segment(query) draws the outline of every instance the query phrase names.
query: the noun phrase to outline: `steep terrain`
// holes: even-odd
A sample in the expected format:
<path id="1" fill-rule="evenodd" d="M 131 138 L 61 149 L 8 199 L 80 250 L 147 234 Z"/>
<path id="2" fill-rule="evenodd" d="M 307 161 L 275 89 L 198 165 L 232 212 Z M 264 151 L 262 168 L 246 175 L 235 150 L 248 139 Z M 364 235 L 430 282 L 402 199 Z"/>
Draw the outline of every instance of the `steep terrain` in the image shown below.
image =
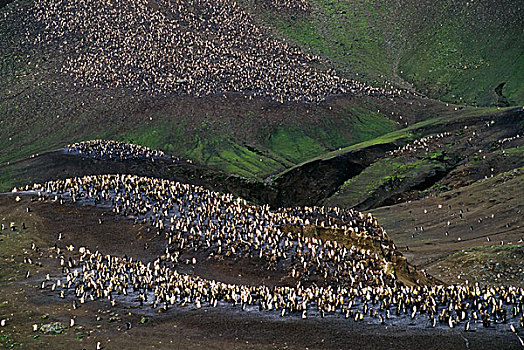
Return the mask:
<path id="1" fill-rule="evenodd" d="M 77 141 L 103 137 L 139 143 L 231 173 L 260 179 L 279 172 L 315 156 L 373 138 L 453 109 L 437 102 L 416 97 L 418 87 L 414 90 L 399 77 L 389 57 L 414 56 L 396 46 L 415 47 L 414 35 L 403 35 L 404 41 L 384 39 L 381 34 L 394 35 L 395 31 L 378 26 L 413 22 L 397 14 L 425 19 L 425 23 L 437 23 L 437 17 L 428 6 L 413 8 L 401 2 L 398 9 L 379 2 L 329 5 L 305 1 L 252 4 L 228 2 L 223 12 L 217 11 L 214 2 L 188 2 L 175 9 L 167 3 L 138 3 L 129 8 L 124 1 L 98 6 L 90 11 L 85 2 L 77 1 L 67 4 L 57 0 L 51 3 L 22 0 L 1 8 L 0 30 L 4 39 L 0 44 L 0 124 L 0 164 L 6 164 Z M 500 68 L 497 62 L 507 62 L 496 56 L 482 67 L 495 67 L 497 76 L 510 76 L 498 90 L 511 103 L 518 103 L 520 65 L 519 60 Z M 511 42 L 516 51 L 521 43 L 505 31 L 498 32 L 496 43 Z M 500 20 L 509 28 L 520 29 L 517 10 Z M 307 31 L 300 21 L 321 25 L 320 35 Z M 481 23 L 489 14 L 489 6 L 479 5 Z M 213 67 L 214 75 L 202 75 L 201 68 Z M 449 4 L 434 8 L 442 17 Z M 220 21 L 224 16 L 238 18 L 236 22 Z M 154 60 L 136 60 L 142 55 L 159 58 Z M 457 13 L 470 17 L 469 10 L 460 8 Z M 434 33 L 433 27 L 416 32 Z M 477 81 L 470 86 L 486 88 Z M 96 21 L 88 20 L 95 10 Z M 233 42 L 227 33 L 238 36 Z M 475 74 L 486 76 L 486 72 L 479 70 Z M 289 71 L 298 72 L 288 79 Z"/>
<path id="2" fill-rule="evenodd" d="M 521 107 L 504 111 L 466 110 L 460 113 L 427 120 L 377 138 L 317 157 L 285 171 L 271 178 L 271 183 L 285 193 L 282 197 L 290 199 L 285 205 L 314 205 L 323 204 L 358 208 L 362 210 L 417 198 L 432 192 L 443 191 L 482 178 L 520 167 L 524 161 L 522 153 L 518 147 L 523 144 L 524 124 L 524 112 Z M 473 178 L 469 180 L 464 177 L 469 168 Z"/>
<path id="3" fill-rule="evenodd" d="M 139 2 L 131 5 L 122 0 L 93 7 L 79 0 L 70 3 L 21 0 L 2 6 L 0 12 L 0 79 L 0 164 L 16 161 L 78 141 L 103 137 L 139 143 L 234 174 L 261 179 L 284 170 L 315 156 L 373 138 L 454 109 L 438 102 L 417 97 L 421 92 L 431 97 L 451 102 L 484 105 L 517 105 L 523 103 L 523 59 L 522 10 L 511 1 L 466 3 L 449 0 L 437 3 L 404 1 L 397 2 L 363 1 L 330 3 L 324 0 L 237 2 L 189 1 L 173 7 L 169 2 Z M 203 66 L 211 69 L 207 75 L 202 73 Z M 147 61 L 138 57 L 157 57 Z"/>
<path id="4" fill-rule="evenodd" d="M 127 160 L 113 159 L 98 160 L 61 150 L 36 154 L 24 160 L 13 162 L 5 166 L 0 178 L 0 190 L 7 191 L 16 186 L 59 178 L 92 174 L 125 173 L 147 176 L 154 176 L 202 185 L 208 188 L 232 193 L 260 204 L 269 204 L 273 207 L 303 205 L 333 205 L 364 210 L 420 198 L 468 185 L 478 180 L 524 166 L 524 157 L 520 147 L 524 141 L 524 113 L 521 108 L 510 108 L 505 111 L 477 109 L 455 111 L 443 117 L 429 119 L 397 131 L 316 157 L 268 178 L 252 179 L 235 175 L 191 162 L 160 159 L 154 162 L 146 159 Z"/>
<path id="5" fill-rule="evenodd" d="M 258 18 L 284 37 L 290 38 L 315 54 L 327 58 L 348 77 L 386 86 L 391 84 L 415 90 L 433 98 L 455 103 L 464 103 L 481 106 L 492 105 L 508 106 L 524 104 L 524 88 L 523 84 L 524 58 L 523 14 L 522 5 L 511 0 L 499 1 L 465 1 L 447 0 L 438 2 L 427 0 L 420 1 L 404 0 L 394 2 L 378 0 L 368 1 L 335 2 L 324 0 L 311 0 L 307 11 L 283 11 L 258 1 L 244 0 L 247 6 L 258 14 Z"/>
<path id="6" fill-rule="evenodd" d="M 119 1 L 92 5 L 80 0 L 68 3 L 57 0 L 50 3 L 23 0 L 14 2 L 3 8 L 0 18 L 0 33 L 4 39 L 0 44 L 0 110 L 2 131 L 0 135 L 0 163 L 17 160 L 76 141 L 103 137 L 137 142 L 240 175 L 258 177 L 279 171 L 313 156 L 394 130 L 408 122 L 425 118 L 446 108 L 433 101 L 416 100 L 396 88 L 386 89 L 339 77 L 328 62 L 273 36 L 270 31 L 260 26 L 236 2 L 192 1 L 175 6 L 169 3 Z"/>

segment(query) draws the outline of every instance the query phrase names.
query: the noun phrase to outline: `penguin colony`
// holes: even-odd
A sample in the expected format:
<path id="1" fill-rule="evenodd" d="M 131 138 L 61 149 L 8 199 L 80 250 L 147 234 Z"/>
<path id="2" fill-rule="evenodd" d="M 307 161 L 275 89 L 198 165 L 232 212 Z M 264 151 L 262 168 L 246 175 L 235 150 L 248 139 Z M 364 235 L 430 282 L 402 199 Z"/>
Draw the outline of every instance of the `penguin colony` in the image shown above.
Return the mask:
<path id="1" fill-rule="evenodd" d="M 67 152 L 72 153 L 77 153 L 82 156 L 85 157 L 102 160 L 119 160 L 144 159 L 153 160 L 163 158 L 172 158 L 172 157 L 159 150 L 153 150 L 144 146 L 131 144 L 110 140 L 91 140 L 72 144 L 67 146 Z"/>
<path id="2" fill-rule="evenodd" d="M 65 250 L 55 247 L 64 275 L 55 280 L 47 276 L 40 288 L 49 288 L 64 298 L 73 295 L 75 307 L 92 300 L 108 300 L 114 307 L 117 303 L 134 303 L 164 311 L 174 306 L 192 305 L 197 308 L 225 305 L 237 306 L 241 309 L 256 309 L 276 312 L 282 316 L 289 314 L 299 315 L 303 318 L 313 315 L 322 317 L 339 314 L 354 321 L 371 320 L 382 324 L 407 319 L 434 327 L 441 325 L 452 328 L 461 325 L 467 330 L 507 323 L 515 328 L 524 328 L 524 289 L 510 286 L 494 287 L 467 283 L 460 285 L 423 285 L 407 286 L 396 279 L 391 263 L 393 257 L 400 254 L 383 229 L 372 215 L 338 208 L 320 207 L 299 207 L 270 210 L 268 206 L 255 206 L 231 195 L 213 192 L 200 187 L 166 180 L 128 175 L 98 175 L 59 180 L 20 188 L 13 191 L 32 191 L 41 200 L 70 201 L 78 203 L 110 206 L 115 213 L 145 224 L 166 241 L 164 253 L 147 263 L 125 256 L 119 257 L 81 247 L 68 246 Z M 250 259 L 258 262 L 262 268 L 286 272 L 288 279 L 274 286 L 225 283 L 179 272 L 183 264 L 197 264 L 201 258 L 208 259 Z M 288 229 L 313 225 L 336 229 L 348 235 L 379 240 L 380 252 L 343 245 L 337 242 L 308 236 L 305 231 Z"/>
<path id="3" fill-rule="evenodd" d="M 436 146 L 437 148 L 441 148 L 441 144 L 438 141 L 442 139 L 451 135 L 452 134 L 448 132 L 444 132 L 434 135 L 427 136 L 419 139 L 414 140 L 413 142 L 400 147 L 392 151 L 387 152 L 387 156 L 399 156 L 408 153 L 413 153 L 421 150 L 422 151 L 428 152 L 431 146 Z"/>
<path id="4" fill-rule="evenodd" d="M 294 13 L 308 13 L 312 10 L 313 6 L 309 1 L 305 0 L 275 0 L 265 1 L 261 1 L 262 6 L 267 6 L 274 9 L 284 11 L 288 11 Z"/>
<path id="5" fill-rule="evenodd" d="M 332 68 L 316 68 L 327 65 L 320 57 L 308 54 L 282 40 L 273 37 L 269 31 L 259 25 L 237 2 L 230 0 L 187 0 L 181 1 L 159 0 L 72 1 L 60 0 L 37 0 L 26 15 L 26 42 L 33 48 L 53 47 L 64 59 L 59 71 L 72 78 L 74 87 L 111 88 L 123 88 L 131 93 L 145 93 L 156 96 L 179 95 L 202 96 L 241 92 L 246 98 L 267 97 L 282 103 L 291 101 L 314 103 L 321 102 L 331 95 L 356 94 L 379 96 L 403 96 L 408 94 L 387 83 L 382 87 L 372 87 L 363 83 L 339 77 Z M 275 1 L 275 8 L 306 8 L 305 1 Z"/>

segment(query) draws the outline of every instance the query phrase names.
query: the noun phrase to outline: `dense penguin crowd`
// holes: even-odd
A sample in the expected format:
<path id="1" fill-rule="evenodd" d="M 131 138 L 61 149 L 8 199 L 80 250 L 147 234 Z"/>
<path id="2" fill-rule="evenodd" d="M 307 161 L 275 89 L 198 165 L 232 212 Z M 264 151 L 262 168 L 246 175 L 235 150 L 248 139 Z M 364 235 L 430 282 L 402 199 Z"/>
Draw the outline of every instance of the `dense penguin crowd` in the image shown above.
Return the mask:
<path id="1" fill-rule="evenodd" d="M 397 280 L 391 262 L 393 256 L 400 254 L 374 217 L 356 211 L 322 207 L 287 208 L 272 211 L 266 206 L 255 206 L 231 195 L 209 191 L 203 188 L 165 180 L 127 175 L 96 175 L 48 182 L 18 189 L 31 192 L 41 200 L 70 200 L 77 203 L 110 205 L 115 213 L 146 224 L 165 239 L 165 253 L 147 264 L 125 256 L 119 257 L 81 247 L 68 246 L 65 251 L 55 248 L 65 276 L 56 280 L 48 279 L 42 283 L 41 288 L 50 288 L 65 298 L 74 295 L 74 307 L 91 300 L 106 299 L 114 306 L 118 303 L 136 303 L 167 311 L 171 306 L 192 304 L 196 308 L 217 306 L 226 304 L 237 305 L 242 309 L 276 310 L 281 316 L 291 313 L 302 317 L 340 314 L 356 321 L 367 319 L 378 323 L 413 322 L 434 327 L 441 325 L 452 328 L 460 324 L 467 330 L 477 327 L 490 327 L 496 324 L 509 324 L 513 327 L 524 327 L 523 305 L 524 292 L 523 288 L 470 285 L 422 285 L 408 286 Z M 257 259 L 264 268 L 286 271 L 291 279 L 285 284 L 273 286 L 224 283 L 178 272 L 182 264 L 197 264 L 197 256 L 209 259 Z M 310 236 L 299 230 L 290 230 L 285 228 L 312 226 L 340 229 L 345 235 L 374 239 L 380 241 L 380 251 L 358 248 Z"/>
<path id="2" fill-rule="evenodd" d="M 90 140 L 88 141 L 80 142 L 69 145 L 66 148 L 68 153 L 77 153 L 82 156 L 95 159 L 112 160 L 146 159 L 153 160 L 161 158 L 172 158 L 159 150 L 153 150 L 144 146 L 109 140 Z"/>
<path id="3" fill-rule="evenodd" d="M 155 95 L 184 95 L 201 96 L 230 93 L 241 93 L 247 98 L 264 96 L 280 102 L 292 101 L 321 102 L 328 96 L 340 94 L 360 94 L 384 96 L 404 95 L 402 91 L 395 89 L 374 88 L 364 84 L 339 77 L 333 69 L 317 68 L 325 65 L 320 57 L 307 54 L 284 41 L 275 39 L 233 0 L 186 0 L 182 1 L 160 0 L 115 0 L 98 2 L 54 0 L 50 1 L 36 0 L 28 15 L 32 24 L 26 28 L 27 39 L 36 48 L 58 44 L 58 50 L 65 59 L 61 72 L 73 77 L 75 86 L 86 86 L 98 88 L 123 88 L 132 92 L 145 92 Z M 302 2 L 284 1 L 277 4 L 286 7 L 303 6 Z"/>
<path id="4" fill-rule="evenodd" d="M 350 234 L 357 234 L 362 237 L 371 236 L 384 240 L 383 252 L 386 257 L 395 253 L 385 232 L 370 215 L 334 208 L 291 208 L 272 211 L 266 206 L 262 207 L 249 205 L 243 200 L 194 186 L 158 179 L 126 175 L 106 175 L 60 180 L 24 189 L 38 191 L 39 196 L 65 196 L 75 202 L 86 202 L 111 206 L 116 213 L 147 224 L 160 235 L 165 235 L 167 243 L 164 259 L 176 264 L 182 251 L 206 252 L 207 256 L 239 256 L 262 260 L 268 269 L 285 269 L 290 271 L 294 278 L 303 278 L 306 283 L 311 275 L 317 275 L 337 283 L 358 284 L 362 279 L 368 283 L 383 284 L 387 277 L 384 267 L 388 263 L 367 251 L 342 247 L 335 242 L 322 242 L 317 239 L 289 232 L 285 226 L 318 225 L 324 227 L 337 227 Z"/>

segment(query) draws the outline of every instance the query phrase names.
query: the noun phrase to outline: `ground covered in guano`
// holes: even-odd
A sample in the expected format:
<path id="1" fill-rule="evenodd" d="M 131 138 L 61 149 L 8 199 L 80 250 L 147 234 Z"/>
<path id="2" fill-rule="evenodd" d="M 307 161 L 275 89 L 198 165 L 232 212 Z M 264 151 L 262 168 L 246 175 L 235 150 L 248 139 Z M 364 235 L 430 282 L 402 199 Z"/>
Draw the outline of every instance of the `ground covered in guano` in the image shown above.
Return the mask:
<path id="1" fill-rule="evenodd" d="M 431 202 L 434 208 L 420 200 L 409 212 L 412 219 L 419 218 L 428 231 L 411 236 L 412 243 L 398 233 L 394 243 L 372 216 L 349 210 L 319 207 L 272 210 L 202 188 L 159 179 L 125 175 L 93 175 L 22 187 L 2 196 L 3 220 L 1 244 L 5 246 L 3 280 L 8 292 L 2 295 L 5 314 L 2 338 L 6 346 L 15 346 L 25 340 L 24 346 L 39 346 L 58 337 L 61 343 L 76 342 L 108 347 L 125 345 L 127 336 L 142 334 L 146 346 L 182 346 L 230 348 L 235 346 L 309 348 L 370 347 L 417 348 L 431 337 L 439 338 L 436 348 L 455 347 L 481 348 L 489 342 L 498 347 L 518 348 L 521 337 L 516 333 L 524 321 L 521 308 L 522 290 L 518 256 L 498 269 L 495 262 L 488 273 L 477 268 L 487 258 L 475 260 L 475 252 L 485 252 L 490 257 L 518 253 L 522 250 L 521 223 L 512 212 L 521 210 L 522 203 L 506 197 L 502 206 L 490 208 L 495 215 L 489 216 L 478 206 L 471 212 L 450 199 L 456 198 L 452 191 L 439 202 Z M 140 160 L 192 164 L 143 147 L 98 140 L 69 146 L 63 152 L 87 160 L 131 162 Z M 438 218 L 438 213 L 455 221 L 480 216 L 506 227 L 505 234 L 492 237 L 503 247 L 482 247 L 480 243 L 486 236 L 480 229 L 464 236 L 427 247 L 427 239 L 444 239 L 431 232 L 434 219 L 453 231 L 457 226 Z M 510 193 L 523 181 L 520 169 L 475 183 L 471 192 L 496 180 L 508 189 L 497 193 Z M 387 224 L 387 217 L 394 218 L 391 206 L 378 210 L 378 216 Z M 473 255 L 472 262 L 452 263 L 460 254 Z M 317 345 L 300 334 L 315 331 Z M 177 337 L 164 333 L 170 326 L 177 331 Z M 331 334 L 319 343 L 318 334 Z M 391 225 L 394 232 L 410 232 Z M 455 253 L 457 248 L 479 247 Z M 284 330 L 293 330 L 294 342 L 289 336 Z M 405 152 L 404 146 L 391 153 Z M 233 339 L 227 328 L 235 329 Z M 227 326 L 216 328 L 227 320 Z M 438 278 L 433 279 L 423 268 Z M 403 252 L 413 264 L 407 263 Z"/>
<path id="2" fill-rule="evenodd" d="M 522 7 L 513 0 L 460 1 L 304 0 L 114 0 L 96 3 L 83 0 L 0 0 L 0 348 L 13 349 L 430 349 L 520 349 L 524 348 L 524 36 Z"/>
<path id="3" fill-rule="evenodd" d="M 53 280 L 62 276 L 55 250 L 47 248 L 56 242 L 58 231 L 62 234 L 61 245 L 65 246 L 79 242 L 93 250 L 148 260 L 151 256 L 162 252 L 157 235 L 147 231 L 145 225 L 134 224 L 102 209 L 69 204 L 31 202 L 29 195 L 16 203 L 14 195 L 2 195 L 2 215 L 7 221 L 24 222 L 27 228 L 9 232 L 2 231 L 2 316 L 8 319 L 7 325 L 2 328 L 2 342 L 6 347 L 18 344 L 24 348 L 33 348 L 45 346 L 94 348 L 99 340 L 105 348 L 138 346 L 145 348 L 169 348 L 175 346 L 186 348 L 322 348 L 371 348 L 382 347 L 415 349 L 432 342 L 434 349 L 470 347 L 481 349 L 487 345 L 499 348 L 519 348 L 518 340 L 505 324 L 488 329 L 480 327 L 473 332 L 464 332 L 461 326 L 450 330 L 447 325 L 432 329 L 430 323 L 407 320 L 399 325 L 387 320 L 384 326 L 373 320 L 355 321 L 346 319 L 341 315 L 311 316 L 304 320 L 300 314 L 282 317 L 275 311 L 240 311 L 239 307 L 226 306 L 196 310 L 195 306 L 172 307 L 166 312 L 135 305 L 118 304 L 112 308 L 109 301 L 87 302 L 74 310 L 71 298 L 61 299 L 57 293 L 39 287 L 48 272 Z M 256 265 L 232 263 L 227 261 L 208 263 L 204 259 L 195 266 L 189 265 L 184 271 L 235 283 L 263 283 L 267 285 L 278 284 L 282 277 L 270 271 L 261 270 Z M 65 326 L 61 334 L 47 334 L 32 331 L 32 324 L 45 325 L 58 321 Z M 22 263 L 27 257 L 32 259 L 32 265 Z M 70 318 L 75 319 L 75 326 L 69 327 Z M 37 250 L 30 249 L 33 242 L 38 246 Z M 27 270 L 31 272 L 29 278 L 25 278 Z M 104 224 L 97 223 L 100 217 Z M 26 212 L 29 205 L 31 212 Z"/>

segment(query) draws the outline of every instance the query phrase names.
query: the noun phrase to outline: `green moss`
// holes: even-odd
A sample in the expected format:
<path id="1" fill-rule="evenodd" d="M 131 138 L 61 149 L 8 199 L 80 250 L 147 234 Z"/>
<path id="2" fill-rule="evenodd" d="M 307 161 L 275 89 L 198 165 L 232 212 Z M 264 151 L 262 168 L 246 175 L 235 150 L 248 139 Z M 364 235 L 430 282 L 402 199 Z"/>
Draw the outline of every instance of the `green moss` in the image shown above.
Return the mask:
<path id="1" fill-rule="evenodd" d="M 348 77 L 366 81 L 382 83 L 386 77 L 393 75 L 392 65 L 388 63 L 390 59 L 386 48 L 387 44 L 380 24 L 385 4 L 360 0 L 349 2 L 335 2 L 323 0 L 313 0 L 314 9 L 311 13 L 298 16 L 279 12 L 259 13 L 260 17 L 274 28 L 278 35 L 291 39 L 300 45 L 318 55 L 326 57 L 337 65 Z M 242 1 L 246 4 L 250 1 Z"/>
<path id="2" fill-rule="evenodd" d="M 375 139 L 398 129 L 398 124 L 392 120 L 377 112 L 361 107 L 354 107 L 349 110 L 353 117 L 350 124 L 353 130 L 353 135 L 355 143 Z"/>
<path id="3" fill-rule="evenodd" d="M 397 124 L 378 112 L 372 112 L 370 107 L 353 107 L 340 110 L 342 116 L 340 120 L 327 119 L 322 125 L 276 124 L 270 125 L 263 130 L 258 131 L 262 141 L 258 146 L 255 139 L 249 144 L 238 143 L 234 137 L 225 132 L 220 134 L 206 122 L 200 123 L 197 132 L 190 137 L 185 133 L 186 125 L 174 124 L 159 116 L 158 121 L 146 128 L 138 127 L 130 131 L 120 134 L 117 138 L 123 141 L 135 143 L 156 149 L 160 149 L 170 154 L 189 159 L 235 174 L 247 177 L 261 178 L 292 166 L 305 160 L 325 153 L 326 151 L 381 135 L 397 128 Z"/>
<path id="4" fill-rule="evenodd" d="M 273 27 L 277 35 L 290 39 L 304 48 L 333 62 L 338 70 L 347 77 L 379 85 L 389 81 L 404 87 L 406 80 L 432 97 L 455 103 L 465 103 L 482 106 L 499 104 L 524 105 L 524 42 L 522 38 L 522 11 L 509 0 L 476 3 L 447 0 L 436 3 L 430 0 L 413 1 L 403 0 L 397 2 L 358 0 L 347 2 L 336 2 L 325 0 L 312 0 L 313 6 L 311 13 L 299 15 L 283 12 L 267 12 L 256 7 L 253 0 L 240 0 L 263 21 Z M 505 83 L 502 92 L 503 97 L 498 96 L 494 89 L 501 83 Z"/>
<path id="5" fill-rule="evenodd" d="M 281 128 L 271 135 L 268 145 L 271 150 L 283 156 L 290 161 L 295 163 L 304 159 L 310 158 L 324 152 L 325 148 L 320 142 L 307 135 L 305 132 L 298 127 L 294 127 L 286 129 Z"/>
<path id="6" fill-rule="evenodd" d="M 428 172 L 434 169 L 444 169 L 444 165 L 436 161 L 429 159 L 425 159 L 408 163 L 404 163 L 398 158 L 385 158 L 374 163 L 365 169 L 358 175 L 347 180 L 332 197 L 328 200 L 329 204 L 341 205 L 351 207 L 360 203 L 380 190 L 393 190 L 402 187 L 402 182 L 408 182 L 423 173 Z"/>
<path id="7" fill-rule="evenodd" d="M 520 156 L 524 155 L 524 147 L 512 147 L 514 148 L 510 148 L 504 149 L 504 153 L 508 155 L 515 156 Z M 496 152 L 502 154 L 502 151 L 498 151 Z"/>
<path id="8" fill-rule="evenodd" d="M 404 78 L 413 82 L 432 96 L 454 103 L 469 103 L 477 105 L 492 105 L 501 103 L 501 99 L 494 90 L 500 83 L 505 83 L 503 94 L 507 104 L 516 105 L 524 103 L 524 92 L 523 79 L 524 63 L 522 34 L 520 24 L 522 20 L 521 14 L 512 10 L 505 16 L 499 12 L 505 5 L 501 3 L 495 4 L 484 4 L 452 3 L 444 0 L 441 4 L 447 6 L 447 12 L 432 4 L 424 4 L 418 9 L 408 7 L 410 13 L 425 12 L 430 20 L 425 23 L 421 23 L 417 31 L 411 34 L 412 44 L 405 50 L 400 62 L 400 70 Z M 412 17 L 404 16 L 405 21 Z"/>
<path id="9" fill-rule="evenodd" d="M 252 177 L 253 175 L 257 177 L 268 172 L 277 167 L 280 166 L 276 161 L 268 157 L 256 153 L 246 148 L 238 145 L 231 145 L 231 147 L 220 150 L 216 153 L 216 156 L 209 157 L 207 164 L 224 169 L 226 172 L 233 173 L 247 177 Z"/>

